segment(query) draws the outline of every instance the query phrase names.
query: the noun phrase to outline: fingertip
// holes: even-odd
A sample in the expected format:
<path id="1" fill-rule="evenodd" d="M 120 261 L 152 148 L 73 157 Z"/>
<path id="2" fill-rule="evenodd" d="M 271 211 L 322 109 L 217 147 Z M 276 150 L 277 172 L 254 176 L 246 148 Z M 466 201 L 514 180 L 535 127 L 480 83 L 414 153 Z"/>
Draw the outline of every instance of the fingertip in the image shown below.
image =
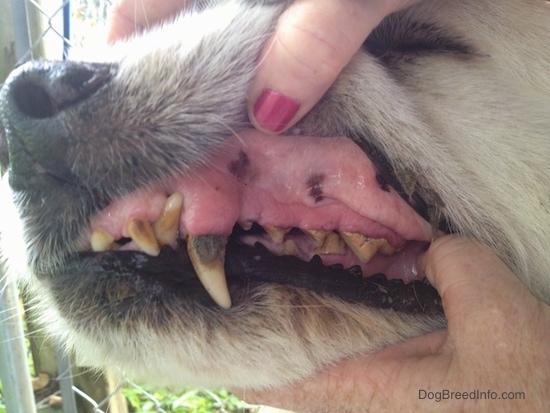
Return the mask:
<path id="1" fill-rule="evenodd" d="M 345 1 L 345 6 L 330 0 L 319 0 L 315 2 L 293 2 L 280 18 L 275 33 L 265 45 L 259 58 L 254 80 L 249 95 L 248 113 L 251 121 L 256 128 L 267 132 L 276 133 L 286 130 L 300 120 L 318 101 L 326 92 L 357 51 L 372 28 L 374 28 L 380 19 L 368 13 L 365 5 L 349 0 Z"/>

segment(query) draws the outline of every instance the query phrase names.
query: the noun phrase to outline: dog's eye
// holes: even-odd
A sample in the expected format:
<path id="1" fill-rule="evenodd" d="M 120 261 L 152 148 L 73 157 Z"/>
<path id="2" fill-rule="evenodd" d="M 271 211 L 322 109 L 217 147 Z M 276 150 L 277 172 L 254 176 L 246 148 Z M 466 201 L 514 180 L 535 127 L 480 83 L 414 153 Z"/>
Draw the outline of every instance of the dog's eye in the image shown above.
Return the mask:
<path id="1" fill-rule="evenodd" d="M 411 20 L 408 20 L 398 15 L 393 15 L 383 21 L 371 34 L 367 39 L 363 46 L 366 51 L 373 56 L 381 58 L 398 55 L 428 54 L 439 53 L 451 53 L 465 55 L 469 55 L 474 53 L 473 48 L 461 37 L 445 29 L 428 23 Z"/>

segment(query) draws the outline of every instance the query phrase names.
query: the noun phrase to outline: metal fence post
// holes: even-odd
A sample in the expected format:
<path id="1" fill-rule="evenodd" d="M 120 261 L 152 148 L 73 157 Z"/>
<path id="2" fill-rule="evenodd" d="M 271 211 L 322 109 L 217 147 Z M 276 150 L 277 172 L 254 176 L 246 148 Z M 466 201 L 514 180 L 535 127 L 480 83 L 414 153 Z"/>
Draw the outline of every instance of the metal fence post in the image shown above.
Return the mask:
<path id="1" fill-rule="evenodd" d="M 22 314 L 19 303 L 17 287 L 13 281 L 8 281 L 8 277 L 4 276 L 0 266 L 0 378 L 2 382 L 4 396 L 8 413 L 35 413 L 36 409 L 33 391 L 31 383 L 22 323 Z"/>

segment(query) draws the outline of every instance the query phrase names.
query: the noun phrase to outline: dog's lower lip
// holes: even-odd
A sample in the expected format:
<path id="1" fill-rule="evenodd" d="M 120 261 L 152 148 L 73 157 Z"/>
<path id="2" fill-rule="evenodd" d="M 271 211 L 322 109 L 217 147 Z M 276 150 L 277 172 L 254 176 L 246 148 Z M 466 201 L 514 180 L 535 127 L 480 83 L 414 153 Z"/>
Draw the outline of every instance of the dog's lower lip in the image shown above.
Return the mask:
<path id="1" fill-rule="evenodd" d="M 401 280 L 389 280 L 382 274 L 377 274 L 371 277 L 363 278 L 359 267 L 344 268 L 340 265 L 325 266 L 317 255 L 309 263 L 292 256 L 275 256 L 260 244 L 249 246 L 230 239 L 227 245 L 225 268 L 229 290 L 233 301 L 233 309 L 245 304 L 251 297 L 247 296 L 253 286 L 267 284 L 306 289 L 314 293 L 335 296 L 347 302 L 383 309 L 412 313 L 442 314 L 441 301 L 435 289 L 425 280 L 416 280 L 406 284 Z M 158 257 L 153 257 L 139 251 L 109 251 L 97 253 L 89 252 L 79 253 L 78 257 L 68 262 L 62 271 L 68 275 L 75 273 L 75 268 L 79 268 L 79 275 L 85 279 L 100 274 L 103 279 L 111 277 L 110 288 L 120 283 L 124 285 L 137 285 L 136 289 L 160 289 L 168 294 L 176 294 L 181 300 L 191 300 L 206 306 L 217 306 L 199 282 L 183 240 L 179 240 L 178 248 L 163 247 Z M 134 294 L 130 294 L 124 299 L 137 300 Z"/>

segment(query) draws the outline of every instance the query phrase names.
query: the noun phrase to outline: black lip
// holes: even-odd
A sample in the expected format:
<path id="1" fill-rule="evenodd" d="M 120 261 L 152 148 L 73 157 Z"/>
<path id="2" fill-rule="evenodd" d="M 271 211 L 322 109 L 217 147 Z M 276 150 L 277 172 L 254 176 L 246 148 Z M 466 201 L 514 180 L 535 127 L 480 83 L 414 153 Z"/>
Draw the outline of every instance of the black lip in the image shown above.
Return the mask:
<path id="1" fill-rule="evenodd" d="M 384 274 L 378 274 L 364 279 L 358 266 L 346 269 L 339 265 L 325 267 L 318 256 L 307 262 L 291 256 L 275 256 L 258 243 L 254 248 L 230 239 L 227 246 L 225 268 L 228 285 L 235 305 L 247 295 L 241 293 L 253 286 L 266 283 L 283 285 L 295 288 L 303 288 L 318 294 L 333 296 L 347 302 L 365 305 L 371 307 L 409 313 L 420 313 L 430 315 L 443 315 L 440 297 L 437 292 L 427 281 L 414 281 L 406 284 L 401 280 L 387 280 Z M 110 251 L 98 253 L 86 252 L 79 255 L 64 266 L 59 282 L 65 278 L 74 280 L 75 273 L 83 280 L 91 280 L 101 274 L 102 279 L 108 279 L 110 292 L 116 300 L 135 299 L 140 290 L 146 291 L 161 290 L 212 307 L 217 307 L 201 285 L 191 264 L 184 241 L 180 241 L 177 250 L 165 246 L 158 257 L 151 257 L 141 252 L 129 251 Z M 125 285 L 121 291 L 113 282 Z M 129 284 L 133 293 L 127 293 Z"/>

